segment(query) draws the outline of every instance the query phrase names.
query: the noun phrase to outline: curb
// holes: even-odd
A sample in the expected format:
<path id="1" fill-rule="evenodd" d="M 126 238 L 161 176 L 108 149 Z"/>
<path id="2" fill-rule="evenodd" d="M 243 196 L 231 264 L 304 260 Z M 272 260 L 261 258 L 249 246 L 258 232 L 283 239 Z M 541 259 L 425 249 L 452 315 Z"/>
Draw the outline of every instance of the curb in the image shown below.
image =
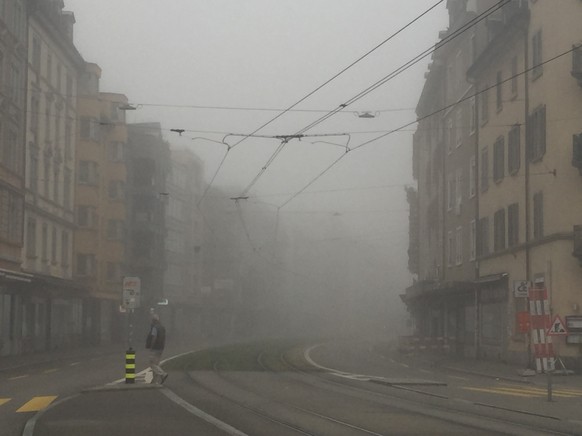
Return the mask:
<path id="1" fill-rule="evenodd" d="M 503 376 L 496 375 L 488 373 L 485 373 L 447 366 L 440 367 L 445 370 L 467 374 L 486 378 L 490 378 L 498 380 L 502 380 L 512 382 L 526 384 L 534 384 L 534 382 L 528 379 L 522 378 Z"/>

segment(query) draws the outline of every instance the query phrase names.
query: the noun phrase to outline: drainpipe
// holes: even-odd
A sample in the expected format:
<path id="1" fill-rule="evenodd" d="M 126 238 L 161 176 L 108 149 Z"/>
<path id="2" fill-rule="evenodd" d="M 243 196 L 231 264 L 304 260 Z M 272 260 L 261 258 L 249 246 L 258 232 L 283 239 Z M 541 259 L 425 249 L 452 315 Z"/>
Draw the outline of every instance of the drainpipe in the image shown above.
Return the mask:
<path id="1" fill-rule="evenodd" d="M 524 28 L 524 118 L 525 141 L 524 152 L 525 159 L 524 163 L 525 167 L 525 185 L 524 189 L 525 201 L 525 254 L 526 280 L 531 282 L 531 264 L 530 241 L 530 165 L 528 149 L 530 140 L 529 135 L 529 45 L 529 22 Z M 531 338 L 529 333 L 526 334 L 527 346 L 527 352 L 528 364 L 531 364 L 532 360 Z M 526 299 L 526 310 L 528 310 Z"/>

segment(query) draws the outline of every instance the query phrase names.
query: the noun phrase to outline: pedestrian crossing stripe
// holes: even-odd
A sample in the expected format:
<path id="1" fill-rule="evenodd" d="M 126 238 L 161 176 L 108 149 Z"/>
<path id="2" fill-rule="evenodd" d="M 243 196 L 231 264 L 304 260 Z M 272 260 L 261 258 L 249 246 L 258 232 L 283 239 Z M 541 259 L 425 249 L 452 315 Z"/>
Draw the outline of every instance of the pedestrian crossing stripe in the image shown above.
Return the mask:
<path id="1" fill-rule="evenodd" d="M 40 396 L 33 398 L 22 406 L 16 411 L 17 413 L 32 412 L 36 412 L 41 410 L 49 406 L 58 396 Z"/>
<path id="2" fill-rule="evenodd" d="M 540 388 L 519 388 L 505 387 L 487 388 L 471 387 L 467 386 L 462 389 L 473 391 L 505 395 L 523 397 L 542 397 L 547 395 L 547 390 Z M 568 398 L 582 397 L 582 391 L 562 389 L 557 389 L 552 391 L 553 395 L 557 397 Z"/>

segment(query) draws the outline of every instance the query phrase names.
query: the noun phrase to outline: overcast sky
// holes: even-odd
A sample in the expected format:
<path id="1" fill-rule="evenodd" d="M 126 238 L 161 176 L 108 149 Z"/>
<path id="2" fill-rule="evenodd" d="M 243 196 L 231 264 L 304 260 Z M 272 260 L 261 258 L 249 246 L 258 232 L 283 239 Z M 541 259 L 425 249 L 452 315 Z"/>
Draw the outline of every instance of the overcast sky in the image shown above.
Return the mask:
<path id="1" fill-rule="evenodd" d="M 164 136 L 174 144 L 190 147 L 204 159 L 207 180 L 213 175 L 226 150 L 221 145 L 191 137 L 202 137 L 220 141 L 224 135 L 212 132 L 250 133 L 275 116 L 278 112 L 182 108 L 176 106 L 209 106 L 284 109 L 296 102 L 434 4 L 436 0 L 173 0 L 163 2 L 151 0 L 66 0 L 66 8 L 74 12 L 76 18 L 75 39 L 78 48 L 86 60 L 100 65 L 103 70 L 101 91 L 124 93 L 139 109 L 128 114 L 128 122 L 160 121 L 164 129 L 178 128 L 188 130 L 181 138 L 167 130 Z M 354 230 L 354 236 L 371 239 L 371 235 L 378 235 L 378 243 L 397 251 L 402 258 L 398 264 L 406 266 L 407 212 L 403 186 L 411 183 L 411 161 L 412 127 L 350 153 L 311 187 L 311 191 L 337 191 L 299 196 L 280 211 L 337 211 Z M 390 130 L 415 119 L 414 109 L 423 85 L 423 78 L 429 59 L 425 60 L 307 133 L 351 133 L 335 137 L 307 138 L 291 141 L 249 193 L 263 197 L 254 200 L 280 205 L 340 156 L 345 149 L 318 141 L 324 141 L 355 146 L 376 136 L 382 131 Z M 332 110 L 434 44 L 439 30 L 446 28 L 445 1 L 439 7 L 300 105 L 296 109 Z M 228 187 L 228 195 L 237 195 L 255 176 L 279 144 L 278 140 L 249 138 L 231 150 L 215 181 L 217 187 Z M 294 134 L 324 114 L 315 112 L 291 112 L 259 132 L 266 135 Z M 373 119 L 357 118 L 356 111 L 371 111 L 378 116 Z M 230 144 L 243 138 L 229 137 Z"/>

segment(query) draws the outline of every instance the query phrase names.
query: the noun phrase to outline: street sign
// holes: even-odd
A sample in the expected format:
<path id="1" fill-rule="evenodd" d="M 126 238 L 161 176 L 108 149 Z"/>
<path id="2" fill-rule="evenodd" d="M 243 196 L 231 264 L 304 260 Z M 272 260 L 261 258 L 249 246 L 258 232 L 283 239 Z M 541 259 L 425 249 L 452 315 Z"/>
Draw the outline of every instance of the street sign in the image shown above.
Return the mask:
<path id="1" fill-rule="evenodd" d="M 547 332 L 547 335 L 552 336 L 566 336 L 568 335 L 568 331 L 565 324 L 559 315 L 556 315 Z"/>
<path id="2" fill-rule="evenodd" d="M 531 282 L 523 280 L 514 280 L 513 284 L 514 296 L 514 297 L 519 298 L 527 298 L 528 296 L 528 290 L 531 286 Z"/>
<path id="3" fill-rule="evenodd" d="M 139 277 L 124 277 L 123 284 L 123 305 L 128 309 L 135 309 L 139 307 L 141 302 L 141 282 Z"/>

